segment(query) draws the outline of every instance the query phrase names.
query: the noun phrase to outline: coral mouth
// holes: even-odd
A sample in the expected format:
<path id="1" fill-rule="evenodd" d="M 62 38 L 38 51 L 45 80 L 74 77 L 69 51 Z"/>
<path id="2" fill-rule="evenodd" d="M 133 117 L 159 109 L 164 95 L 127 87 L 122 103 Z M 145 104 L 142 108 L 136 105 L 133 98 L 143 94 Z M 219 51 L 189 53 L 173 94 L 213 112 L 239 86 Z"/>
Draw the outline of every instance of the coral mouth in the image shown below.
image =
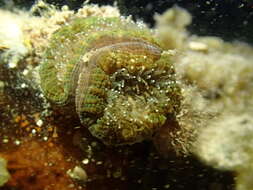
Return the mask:
<path id="1" fill-rule="evenodd" d="M 96 59 L 98 66 L 106 66 L 107 62 L 110 68 L 104 69 L 97 67 L 93 69 L 88 78 L 82 79 L 84 83 L 89 81 L 89 85 L 87 88 L 79 87 L 77 89 L 83 89 L 83 92 L 79 91 L 80 95 L 75 96 L 82 99 L 76 99 L 78 111 L 83 124 L 87 126 L 93 135 L 101 140 L 106 144 L 113 145 L 132 144 L 146 139 L 150 139 L 154 133 L 166 122 L 166 116 L 170 113 L 175 112 L 180 103 L 180 91 L 174 77 L 174 70 L 170 63 L 169 57 L 165 54 L 156 55 L 152 54 L 136 54 L 125 51 L 118 50 L 115 52 L 107 52 L 110 56 L 102 55 L 103 59 L 100 57 Z M 106 73 L 105 70 L 110 71 L 116 66 L 116 71 L 111 74 Z M 78 85 L 84 85 L 80 81 Z"/>

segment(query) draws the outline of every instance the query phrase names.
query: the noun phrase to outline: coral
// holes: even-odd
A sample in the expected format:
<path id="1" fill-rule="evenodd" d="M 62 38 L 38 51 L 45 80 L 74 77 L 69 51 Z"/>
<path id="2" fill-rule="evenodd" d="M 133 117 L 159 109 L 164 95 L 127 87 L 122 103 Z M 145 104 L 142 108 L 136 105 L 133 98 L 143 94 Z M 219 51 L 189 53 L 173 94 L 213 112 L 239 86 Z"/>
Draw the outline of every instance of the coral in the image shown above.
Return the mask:
<path id="1" fill-rule="evenodd" d="M 251 190 L 253 186 L 252 177 L 253 179 L 253 170 L 252 163 L 251 165 L 247 165 L 248 168 L 245 168 L 242 170 L 237 171 L 236 182 L 237 183 L 236 186 L 236 190 Z M 252 158 L 252 155 L 251 156 Z"/>
<path id="2" fill-rule="evenodd" d="M 167 43 L 166 48 L 177 48 L 179 53 L 175 57 L 175 70 L 180 81 L 183 99 L 180 114 L 176 115 L 179 125 L 174 134 L 172 130 L 166 135 L 166 130 L 162 133 L 158 133 L 160 136 L 157 141 L 160 149 L 168 153 L 167 149 L 172 146 L 167 143 L 175 143 L 185 140 L 181 137 L 186 136 L 190 128 L 193 135 L 193 140 L 191 140 L 189 150 L 205 163 L 220 170 L 232 171 L 235 173 L 236 189 L 241 190 L 245 190 L 252 189 L 252 173 L 253 169 L 252 164 L 252 139 L 253 135 L 252 126 L 252 106 L 253 84 L 252 75 L 253 71 L 252 62 L 252 54 L 253 50 L 251 46 L 242 42 L 226 42 L 217 37 L 208 36 L 204 37 L 194 36 L 187 36 L 185 29 L 185 25 L 189 24 L 189 16 L 183 12 L 179 14 L 173 14 L 180 9 L 173 8 L 161 16 L 157 16 L 157 36 Z M 184 15 L 187 17 L 182 22 L 176 23 Z M 175 140 L 164 141 L 165 137 L 170 137 Z M 169 25 L 167 26 L 163 23 L 172 23 L 174 29 Z M 180 135 L 181 129 L 186 130 Z M 175 31 L 180 31 L 178 35 Z M 170 124 L 175 128 L 175 124 Z M 182 143 L 184 146 L 189 144 Z M 177 42 L 173 39 L 179 39 Z M 166 35 L 169 33 L 173 35 Z"/>
<path id="3" fill-rule="evenodd" d="M 113 17 L 109 18 L 90 17 L 86 19 L 75 19 L 67 25 L 58 30 L 52 37 L 49 48 L 45 52 L 40 69 L 41 85 L 43 91 L 46 97 L 54 103 L 61 105 L 68 105 L 73 107 L 75 98 L 75 106 L 83 125 L 87 126 L 92 134 L 108 145 L 132 144 L 146 139 L 150 139 L 155 132 L 164 124 L 169 114 L 172 116 L 179 111 L 181 96 L 180 89 L 175 78 L 175 74 L 169 53 L 161 49 L 162 45 L 154 38 L 148 29 L 133 22 L 125 19 Z"/>
<path id="4" fill-rule="evenodd" d="M 232 115 L 224 114 L 224 115 L 209 123 L 209 126 L 201 131 L 199 135 L 196 147 L 196 150 L 199 156 L 200 155 L 202 159 L 209 163 L 218 168 L 230 169 L 236 170 L 244 167 L 250 163 L 252 159 L 252 153 L 253 149 L 251 145 L 252 145 L 252 141 L 253 131 L 252 124 L 253 122 L 251 116 L 246 114 L 241 115 Z"/>
<path id="5" fill-rule="evenodd" d="M 224 42 L 220 38 L 192 36 L 187 32 L 186 27 L 191 21 L 191 14 L 178 7 L 174 7 L 163 14 L 156 17 L 157 22 L 155 30 L 150 30 L 142 24 L 132 22 L 130 18 L 120 18 L 119 11 L 113 7 L 99 7 L 95 5 L 86 5 L 75 12 L 65 6 L 59 11 L 54 6 L 38 1 L 29 15 L 25 12 L 11 13 L 11 19 L 7 19 L 0 24 L 3 29 L 0 33 L 0 56 L 1 67 L 0 87 L 1 125 L 0 129 L 1 141 L 1 156 L 8 161 L 8 168 L 13 178 L 2 188 L 17 189 L 112 189 L 161 189 L 165 188 L 182 189 L 193 187 L 199 189 L 230 189 L 233 184 L 232 174 L 221 170 L 234 171 L 238 190 L 252 189 L 252 114 L 252 48 L 246 44 Z M 108 147 L 97 141 L 93 136 L 97 137 L 107 145 L 131 144 L 152 138 L 152 142 L 138 143 L 132 146 Z M 222 171 L 212 169 L 192 159 L 191 152 L 205 163 Z M 13 26 L 15 30 L 12 35 L 5 26 Z M 38 86 L 38 72 L 44 97 Z M 39 73 L 34 67 L 42 62 Z M 87 127 L 79 127 L 78 114 L 83 125 Z M 77 186 L 74 180 L 86 185 Z M 156 149 L 163 156 L 157 155 Z"/>
<path id="6" fill-rule="evenodd" d="M 235 171 L 237 176 L 236 181 L 237 190 L 245 190 L 252 189 L 252 173 L 253 167 L 252 163 L 253 159 L 253 149 L 252 145 L 253 133 L 253 124 L 252 115 L 245 113 L 244 114 L 236 113 L 232 114 L 224 113 L 223 115 L 208 124 L 207 128 L 202 129 L 199 135 L 195 145 L 195 150 L 196 155 L 206 163 L 215 167 L 219 169 Z"/>
<path id="7" fill-rule="evenodd" d="M 28 54 L 28 48 L 24 45 L 25 38 L 21 29 L 21 22 L 19 19 L 18 15 L 13 14 L 9 12 L 2 10 L 0 10 L 0 16 L 2 20 L 0 24 L 1 31 L 0 32 L 0 63 L 5 62 L 3 63 L 8 63 L 8 67 L 11 68 L 15 67 L 20 60 Z"/>
<path id="8" fill-rule="evenodd" d="M 188 37 L 188 33 L 186 29 L 186 26 L 190 24 L 192 19 L 190 14 L 184 9 L 181 8 L 177 6 L 174 6 L 166 11 L 162 15 L 156 14 L 154 18 L 156 21 L 156 37 L 161 40 L 164 44 L 165 49 L 182 49 L 185 45 L 185 43 Z"/>
<path id="9" fill-rule="evenodd" d="M 252 66 L 252 56 L 253 48 L 242 42 L 232 43 L 225 42 L 219 38 L 213 37 L 192 37 L 188 39 L 188 49 L 183 53 L 178 56 L 176 62 L 178 63 L 175 68 L 178 75 L 188 84 L 194 84 L 205 99 L 211 104 L 206 107 L 212 107 L 218 111 L 223 111 L 224 108 L 229 109 L 234 109 L 233 106 L 235 102 L 241 110 L 250 103 L 253 91 L 252 78 L 253 67 Z M 198 46 L 202 46 L 202 50 L 192 46 L 193 43 L 198 44 Z"/>

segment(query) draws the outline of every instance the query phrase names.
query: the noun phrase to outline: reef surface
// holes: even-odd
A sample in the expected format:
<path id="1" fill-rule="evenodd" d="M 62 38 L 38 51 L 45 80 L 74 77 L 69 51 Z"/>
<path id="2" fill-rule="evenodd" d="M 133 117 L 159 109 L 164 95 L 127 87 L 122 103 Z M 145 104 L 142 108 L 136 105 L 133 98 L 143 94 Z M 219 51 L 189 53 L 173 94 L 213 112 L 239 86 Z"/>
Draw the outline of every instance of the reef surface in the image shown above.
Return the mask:
<path id="1" fill-rule="evenodd" d="M 249 179 L 252 175 L 253 148 L 251 144 L 253 133 L 252 127 L 253 63 L 253 48 L 244 42 L 226 42 L 217 37 L 201 37 L 189 33 L 185 27 L 191 23 L 191 15 L 185 10 L 175 6 L 161 15 L 155 15 L 156 27 L 150 30 L 144 23 L 131 21 L 131 17 L 121 18 L 117 7 L 92 5 L 86 4 L 76 12 L 70 10 L 64 5 L 60 10 L 39 0 L 29 12 L 0 10 L 0 114 L 0 156 L 3 161 L 0 170 L 0 181 L 3 189 L 39 189 L 85 189 L 90 190 L 99 189 L 150 189 L 154 190 L 167 189 L 227 189 L 248 190 L 253 188 Z M 73 78 L 66 78 L 65 74 L 75 64 L 61 64 L 61 61 L 71 61 L 67 54 L 79 46 L 71 46 L 71 41 L 59 41 L 61 36 L 67 36 L 70 24 L 74 20 L 80 20 L 88 18 L 99 18 L 107 22 L 113 16 L 112 29 L 107 34 L 112 36 L 113 31 L 120 39 L 117 43 L 141 42 L 137 49 L 126 47 L 127 51 L 117 51 L 112 48 L 112 41 L 104 52 L 110 61 L 115 60 L 122 64 L 116 68 L 121 70 L 123 65 L 127 65 L 129 57 L 134 59 L 135 64 L 143 66 L 143 54 L 147 55 L 146 68 L 151 67 L 153 61 L 159 59 L 150 52 L 159 52 L 157 46 L 169 56 L 168 62 L 174 66 L 172 70 L 163 64 L 159 69 L 165 71 L 166 76 L 158 72 L 154 76 L 159 83 L 150 88 L 165 88 L 160 79 L 172 81 L 178 90 L 172 91 L 180 94 L 180 98 L 174 100 L 179 103 L 176 111 L 171 107 L 165 106 L 169 94 L 157 97 L 163 100 L 161 104 L 155 103 L 149 104 L 158 109 L 159 116 L 154 115 L 148 120 L 141 119 L 149 126 L 158 128 L 150 133 L 140 137 L 124 145 L 114 147 L 107 144 L 117 144 L 110 133 L 105 133 L 110 140 L 100 139 L 85 126 L 94 122 L 88 113 L 89 107 L 82 110 L 74 108 L 78 103 L 71 106 L 73 99 L 64 100 L 66 93 L 60 94 L 58 83 L 64 90 L 77 85 L 70 82 L 65 86 L 61 84 L 62 76 L 64 80 Z M 142 94 L 143 86 L 147 88 L 146 82 L 135 83 L 130 76 L 140 76 L 141 66 L 130 74 L 122 72 L 114 77 L 115 69 L 109 65 L 103 65 L 108 59 L 102 58 L 97 60 L 106 73 L 111 75 L 111 81 L 116 87 L 110 93 L 119 93 L 119 97 L 126 94 L 132 96 L 121 100 L 115 123 L 123 122 L 120 114 L 135 108 L 138 115 L 130 114 L 129 118 L 144 118 L 155 111 L 150 111 L 143 107 L 143 113 L 140 114 L 141 106 L 138 102 L 152 101 L 149 95 L 142 99 L 134 99 L 133 93 Z M 45 64 L 45 54 L 47 60 L 56 55 L 60 71 L 48 70 L 40 75 L 42 65 Z M 81 37 L 89 40 L 88 45 L 82 44 L 85 48 L 91 44 L 105 34 L 105 23 L 101 28 L 94 28 L 89 37 Z M 45 90 L 48 86 L 47 80 L 42 75 L 57 77 L 56 84 Z M 139 37 L 142 39 L 128 38 L 129 34 L 122 29 L 126 27 L 133 31 L 130 36 Z M 122 19 L 128 24 L 114 24 Z M 126 89 L 122 87 L 123 79 L 127 81 Z M 61 45 L 67 45 L 67 48 L 61 53 Z M 108 44 L 108 38 L 97 47 L 103 47 L 103 43 Z M 101 76 L 96 71 L 94 81 Z M 130 106 L 121 102 L 136 102 Z M 151 43 L 156 45 L 147 47 L 142 45 Z M 52 96 L 51 89 L 59 91 Z M 51 56 L 46 53 L 49 48 L 52 54 Z M 163 113 L 166 117 L 159 118 Z M 81 102 L 79 97 L 75 102 Z M 86 42 L 76 41 L 77 44 Z M 142 52 L 141 56 L 135 52 Z M 115 101 L 110 99 L 106 103 Z M 51 40 L 56 39 L 57 44 Z M 112 104 L 114 108 L 117 102 Z"/>

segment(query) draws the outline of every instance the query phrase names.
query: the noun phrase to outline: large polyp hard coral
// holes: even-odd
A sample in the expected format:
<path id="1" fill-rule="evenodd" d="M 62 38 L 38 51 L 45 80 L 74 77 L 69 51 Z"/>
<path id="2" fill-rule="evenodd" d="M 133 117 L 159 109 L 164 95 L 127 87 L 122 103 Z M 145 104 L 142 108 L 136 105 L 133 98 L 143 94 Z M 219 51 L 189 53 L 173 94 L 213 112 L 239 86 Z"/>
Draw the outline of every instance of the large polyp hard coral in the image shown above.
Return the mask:
<path id="1" fill-rule="evenodd" d="M 154 134 L 165 122 L 168 116 L 172 117 L 179 111 L 180 107 L 181 93 L 180 88 L 175 78 L 175 73 L 173 65 L 170 59 L 171 55 L 162 49 L 162 45 L 153 37 L 151 32 L 144 26 L 123 18 L 106 18 L 90 17 L 88 18 L 75 19 L 54 33 L 50 41 L 49 47 L 45 51 L 40 69 L 41 87 L 46 97 L 54 103 L 75 108 L 83 125 L 87 127 L 93 136 L 97 137 L 104 143 L 108 145 L 113 145 L 132 144 L 146 139 L 150 139 Z"/>

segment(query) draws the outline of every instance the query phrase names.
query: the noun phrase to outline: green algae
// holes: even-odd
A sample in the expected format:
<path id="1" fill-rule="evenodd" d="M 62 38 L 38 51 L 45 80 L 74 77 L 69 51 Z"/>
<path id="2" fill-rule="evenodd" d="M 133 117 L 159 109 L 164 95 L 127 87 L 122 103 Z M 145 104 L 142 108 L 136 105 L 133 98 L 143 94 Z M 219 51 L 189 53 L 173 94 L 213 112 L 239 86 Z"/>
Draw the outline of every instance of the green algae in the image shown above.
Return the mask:
<path id="1" fill-rule="evenodd" d="M 10 176 L 9 171 L 8 173 L 6 166 L 7 168 L 7 162 L 4 160 L 6 159 L 0 158 L 0 186 L 2 186 L 9 180 Z"/>

